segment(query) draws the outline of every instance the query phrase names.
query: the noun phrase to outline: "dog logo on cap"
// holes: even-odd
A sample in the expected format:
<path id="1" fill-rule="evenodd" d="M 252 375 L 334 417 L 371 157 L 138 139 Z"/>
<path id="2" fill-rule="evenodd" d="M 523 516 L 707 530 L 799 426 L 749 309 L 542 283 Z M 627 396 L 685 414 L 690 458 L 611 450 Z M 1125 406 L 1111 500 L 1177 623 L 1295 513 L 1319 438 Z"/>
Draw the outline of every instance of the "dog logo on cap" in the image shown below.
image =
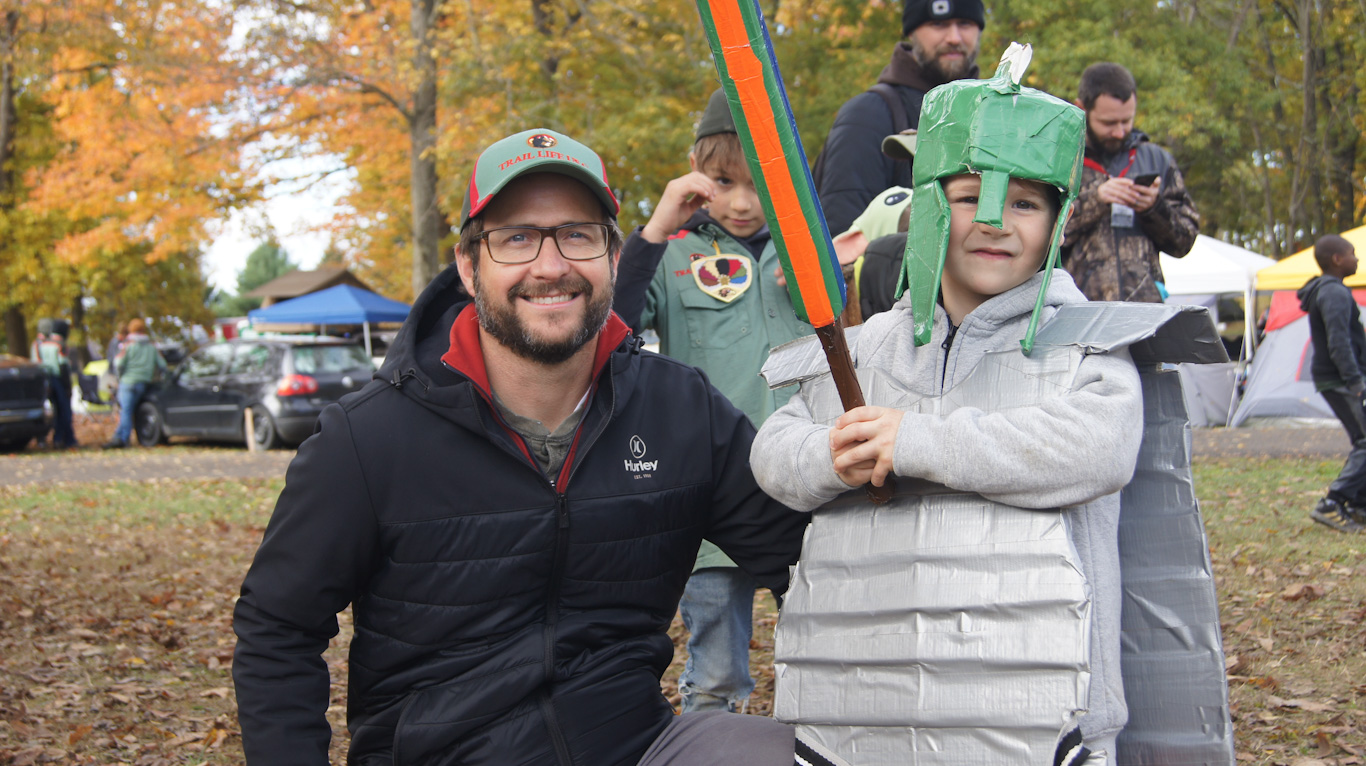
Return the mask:
<path id="1" fill-rule="evenodd" d="M 527 144 L 533 148 L 546 149 L 551 148 L 557 145 L 557 141 L 553 136 L 546 134 L 537 134 L 530 136 L 527 140 Z"/>

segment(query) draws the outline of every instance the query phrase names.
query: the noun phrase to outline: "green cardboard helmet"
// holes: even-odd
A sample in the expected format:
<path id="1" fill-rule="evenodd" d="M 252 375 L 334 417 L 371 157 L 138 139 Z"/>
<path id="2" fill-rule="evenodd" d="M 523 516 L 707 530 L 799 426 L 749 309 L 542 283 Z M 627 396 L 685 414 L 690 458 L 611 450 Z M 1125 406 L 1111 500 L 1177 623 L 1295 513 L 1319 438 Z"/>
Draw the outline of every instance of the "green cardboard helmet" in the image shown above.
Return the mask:
<path id="1" fill-rule="evenodd" d="M 1082 109 L 1046 93 L 1019 85 L 1033 53 L 1030 46 L 1011 43 L 991 80 L 957 80 L 930 90 L 923 103 L 913 173 L 914 186 L 906 251 L 895 297 L 911 290 L 916 346 L 929 343 L 949 237 L 949 207 L 940 180 L 969 172 L 982 176 L 976 221 L 1001 228 L 1009 178 L 1039 181 L 1059 189 L 1061 204 L 1044 265 L 1044 281 L 1023 344 L 1024 353 L 1029 354 L 1052 271 L 1057 263 L 1065 222 L 1079 191 L 1082 171 L 1085 119 Z"/>

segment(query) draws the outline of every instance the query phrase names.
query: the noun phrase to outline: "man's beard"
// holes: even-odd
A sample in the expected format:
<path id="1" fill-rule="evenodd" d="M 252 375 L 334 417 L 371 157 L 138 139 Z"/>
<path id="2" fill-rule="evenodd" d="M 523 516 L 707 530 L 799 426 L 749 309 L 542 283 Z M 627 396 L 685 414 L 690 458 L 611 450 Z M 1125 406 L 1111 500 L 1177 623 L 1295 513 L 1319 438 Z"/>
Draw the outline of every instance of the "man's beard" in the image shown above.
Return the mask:
<path id="1" fill-rule="evenodd" d="M 911 44 L 912 56 L 920 67 L 926 81 L 937 85 L 965 78 L 976 64 L 976 60 L 980 47 L 980 43 L 970 49 L 964 46 L 955 44 L 946 44 L 935 51 L 933 56 L 916 41 L 912 39 Z M 957 52 L 965 54 L 963 59 L 942 65 L 938 57 L 948 52 Z"/>
<path id="2" fill-rule="evenodd" d="M 476 311 L 480 327 L 492 337 L 520 357 L 546 365 L 555 365 L 566 361 L 597 335 L 605 325 L 611 310 L 616 271 L 613 267 L 607 290 L 600 296 L 594 294 L 593 286 L 583 276 L 576 274 L 568 275 L 554 283 L 520 283 L 509 289 L 506 303 L 494 305 L 481 286 L 477 269 L 473 276 Z M 515 309 L 515 301 L 521 297 L 537 297 L 555 293 L 581 293 L 585 300 L 582 324 L 567 337 L 557 341 L 537 337 L 523 324 Z"/>
<path id="3" fill-rule="evenodd" d="M 1088 118 L 1086 129 L 1088 144 L 1095 150 L 1102 155 L 1112 155 L 1119 152 L 1130 135 L 1126 133 L 1124 137 L 1120 139 L 1115 139 L 1103 138 L 1095 134 L 1092 130 Z"/>

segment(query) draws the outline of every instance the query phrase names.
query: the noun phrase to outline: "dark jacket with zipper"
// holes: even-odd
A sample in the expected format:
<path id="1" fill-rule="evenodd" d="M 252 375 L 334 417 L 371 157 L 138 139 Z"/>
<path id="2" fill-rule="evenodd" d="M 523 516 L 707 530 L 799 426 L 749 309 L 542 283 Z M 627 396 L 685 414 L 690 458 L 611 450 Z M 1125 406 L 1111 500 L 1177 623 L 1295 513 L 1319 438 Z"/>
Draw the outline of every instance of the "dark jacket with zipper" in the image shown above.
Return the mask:
<path id="1" fill-rule="evenodd" d="M 822 149 L 823 174 L 819 181 L 818 193 L 830 235 L 836 236 L 846 231 L 878 194 L 892 186 L 912 187 L 912 163 L 890 158 L 881 151 L 882 139 L 895 132 L 896 119 L 888 103 L 875 92 L 865 91 L 849 99 L 839 110 Z M 879 75 L 878 82 L 890 85 L 900 101 L 906 123 L 909 128 L 918 128 L 922 103 L 927 91 L 943 83 L 928 79 L 913 56 L 908 43 L 900 42 L 895 47 L 890 62 Z M 979 73 L 975 65 L 966 77 L 975 79 Z"/>
<path id="2" fill-rule="evenodd" d="M 419 299 L 374 382 L 323 412 L 315 435 L 301 446 L 234 611 L 238 641 L 233 668 L 246 756 L 250 763 L 327 763 L 329 679 L 321 654 L 337 631 L 336 613 L 352 604 L 355 629 L 349 656 L 348 723 L 352 764 L 635 764 L 674 714 L 658 685 L 674 649 L 667 632 L 703 536 L 715 542 L 764 586 L 783 591 L 807 520 L 759 491 L 747 463 L 754 427 L 693 368 L 640 349 L 614 314 L 596 346 L 593 386 L 571 451 L 559 476 L 547 477 L 492 405 L 472 306 L 456 304 L 454 266 L 438 277 Z"/>
<path id="3" fill-rule="evenodd" d="M 1366 333 L 1361 322 L 1360 309 L 1351 291 L 1339 277 L 1320 275 L 1310 280 L 1297 291 L 1301 309 L 1308 314 L 1313 353 L 1310 370 L 1319 391 L 1337 388 L 1360 392 L 1366 384 Z"/>

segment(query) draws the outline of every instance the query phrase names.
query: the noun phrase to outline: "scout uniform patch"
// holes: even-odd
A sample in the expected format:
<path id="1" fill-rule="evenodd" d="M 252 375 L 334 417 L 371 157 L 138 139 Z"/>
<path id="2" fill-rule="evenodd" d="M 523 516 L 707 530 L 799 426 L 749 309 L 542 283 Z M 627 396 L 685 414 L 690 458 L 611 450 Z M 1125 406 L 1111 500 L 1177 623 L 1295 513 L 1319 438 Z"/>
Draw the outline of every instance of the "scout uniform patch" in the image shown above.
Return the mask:
<path id="1" fill-rule="evenodd" d="M 695 283 L 702 292 L 725 303 L 733 302 L 748 290 L 752 284 L 753 260 L 748 256 L 721 253 L 718 246 L 713 242 L 717 254 L 708 256 L 694 253 L 690 266 Z"/>

